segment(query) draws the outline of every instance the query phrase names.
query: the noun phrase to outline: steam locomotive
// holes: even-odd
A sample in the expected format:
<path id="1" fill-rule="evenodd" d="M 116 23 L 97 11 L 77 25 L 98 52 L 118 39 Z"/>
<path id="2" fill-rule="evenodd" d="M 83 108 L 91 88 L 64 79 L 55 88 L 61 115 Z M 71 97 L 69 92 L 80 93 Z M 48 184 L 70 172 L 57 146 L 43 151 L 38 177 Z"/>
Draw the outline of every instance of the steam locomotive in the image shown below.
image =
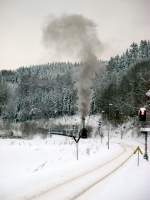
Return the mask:
<path id="1" fill-rule="evenodd" d="M 81 138 L 86 139 L 88 136 L 88 131 L 86 127 L 85 129 L 85 119 L 86 118 L 82 117 L 82 127 L 80 131 L 80 133 L 79 133 Z"/>

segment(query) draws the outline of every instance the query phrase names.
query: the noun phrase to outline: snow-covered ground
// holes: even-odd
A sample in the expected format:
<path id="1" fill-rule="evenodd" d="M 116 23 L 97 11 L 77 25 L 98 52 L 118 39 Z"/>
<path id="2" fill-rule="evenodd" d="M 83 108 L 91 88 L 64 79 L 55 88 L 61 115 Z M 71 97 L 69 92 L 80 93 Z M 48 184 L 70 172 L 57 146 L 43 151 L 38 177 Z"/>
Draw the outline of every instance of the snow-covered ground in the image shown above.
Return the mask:
<path id="1" fill-rule="evenodd" d="M 150 198 L 150 192 L 149 188 L 150 180 L 150 163 L 145 160 L 141 157 L 140 164 L 139 168 L 137 165 L 137 156 L 134 156 L 120 169 L 111 176 L 109 177 L 99 184 L 98 184 L 86 193 L 80 198 L 77 200 L 100 200 L 98 199 L 107 200 L 149 200 Z"/>
<path id="2" fill-rule="evenodd" d="M 38 137 L 31 140 L 19 139 L 0 139 L 0 200 L 14 200 L 33 199 L 43 192 L 56 185 L 87 172 L 110 160 L 118 155 L 119 156 L 123 150 L 123 146 L 119 144 L 127 144 L 135 148 L 140 145 L 142 149 L 143 145 L 139 142 L 144 142 L 142 137 L 138 139 L 130 137 L 130 131 L 122 141 L 119 136 L 117 137 L 111 137 L 110 150 L 107 149 L 107 137 L 105 137 L 102 144 L 100 138 L 81 139 L 79 143 L 79 160 L 76 159 L 76 145 L 73 139 L 59 136 L 55 136 L 45 139 L 38 138 Z M 149 162 L 140 157 L 140 166 L 137 166 L 137 155 L 133 155 L 121 168 L 86 192 L 80 197 L 77 199 L 88 200 L 100 200 L 98 199 L 107 200 L 149 200 L 150 194 L 149 188 L 150 178 L 150 166 Z M 84 180 L 86 184 L 90 182 L 89 176 L 88 178 Z M 48 196 L 48 199 L 56 200 L 54 197 Z M 44 196 L 40 195 L 39 199 L 44 199 Z M 63 199 L 61 193 L 59 200 Z M 69 187 L 68 190 L 72 190 L 74 189 Z M 133 152 L 132 151 L 131 147 L 129 153 Z M 48 192 L 47 195 L 51 195 Z"/>

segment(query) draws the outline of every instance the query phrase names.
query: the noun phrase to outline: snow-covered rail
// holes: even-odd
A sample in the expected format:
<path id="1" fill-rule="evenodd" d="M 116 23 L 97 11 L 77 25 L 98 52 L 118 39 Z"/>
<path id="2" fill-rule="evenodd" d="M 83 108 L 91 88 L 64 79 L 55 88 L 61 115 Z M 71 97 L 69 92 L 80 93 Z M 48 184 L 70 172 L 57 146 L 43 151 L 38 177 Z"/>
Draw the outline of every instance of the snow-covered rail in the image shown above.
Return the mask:
<path id="1" fill-rule="evenodd" d="M 133 149 L 131 146 L 127 145 L 121 145 L 122 147 L 122 151 L 118 155 L 114 157 L 110 160 L 100 165 L 93 169 L 67 180 L 52 187 L 48 188 L 33 196 L 29 198 L 26 198 L 26 200 L 47 200 L 51 199 L 56 200 L 64 200 L 62 199 L 69 200 L 74 200 L 80 198 L 85 193 L 97 184 L 99 183 L 111 175 L 121 167 L 130 159 L 133 154 Z"/>

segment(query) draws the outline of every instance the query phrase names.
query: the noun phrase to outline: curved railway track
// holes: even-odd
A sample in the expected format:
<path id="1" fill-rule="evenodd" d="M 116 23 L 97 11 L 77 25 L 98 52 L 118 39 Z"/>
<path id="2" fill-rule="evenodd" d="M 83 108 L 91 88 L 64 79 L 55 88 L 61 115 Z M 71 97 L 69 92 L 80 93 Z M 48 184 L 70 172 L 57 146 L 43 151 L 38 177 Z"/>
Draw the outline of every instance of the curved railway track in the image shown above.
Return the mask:
<path id="1" fill-rule="evenodd" d="M 73 177 L 67 180 L 52 187 L 50 187 L 34 195 L 29 198 L 25 198 L 23 199 L 30 200 L 51 200 L 49 199 L 56 200 L 73 200 L 77 199 L 97 184 L 99 183 L 114 173 L 120 168 L 130 159 L 133 154 L 133 149 L 131 146 L 127 145 L 121 145 L 122 147 L 122 151 L 116 156 L 112 158 L 112 159 L 101 164 L 96 167 L 95 168 Z"/>

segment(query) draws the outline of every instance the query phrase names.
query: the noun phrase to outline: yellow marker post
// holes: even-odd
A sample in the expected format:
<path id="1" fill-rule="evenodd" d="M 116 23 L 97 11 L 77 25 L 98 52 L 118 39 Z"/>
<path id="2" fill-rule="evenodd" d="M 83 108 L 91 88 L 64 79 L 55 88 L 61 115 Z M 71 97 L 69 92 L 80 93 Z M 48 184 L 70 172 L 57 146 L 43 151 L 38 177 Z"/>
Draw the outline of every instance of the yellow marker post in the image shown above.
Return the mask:
<path id="1" fill-rule="evenodd" d="M 135 149 L 134 154 L 138 153 L 138 163 L 137 163 L 139 167 L 139 154 L 143 155 L 143 153 L 139 146 Z"/>

